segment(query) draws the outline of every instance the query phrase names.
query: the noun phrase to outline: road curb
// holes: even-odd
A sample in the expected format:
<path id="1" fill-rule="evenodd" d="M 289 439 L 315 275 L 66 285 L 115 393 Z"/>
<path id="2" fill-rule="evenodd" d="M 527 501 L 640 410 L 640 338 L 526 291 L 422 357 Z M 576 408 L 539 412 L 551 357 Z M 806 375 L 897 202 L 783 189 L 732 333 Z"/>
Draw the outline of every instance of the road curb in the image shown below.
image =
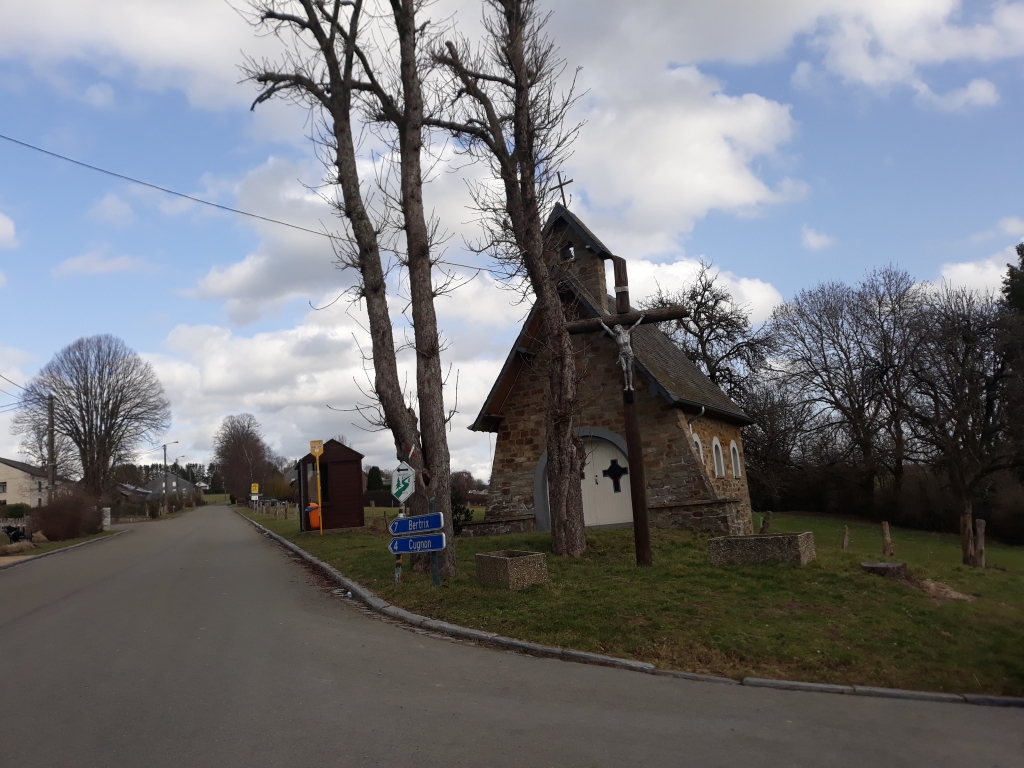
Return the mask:
<path id="1" fill-rule="evenodd" d="M 49 556 L 63 553 L 95 543 L 111 540 L 123 534 L 129 533 L 129 530 L 123 530 L 108 536 L 102 537 L 46 552 L 28 557 L 27 559 L 5 565 L 0 565 L 0 571 L 9 569 L 45 558 Z"/>
<path id="2" fill-rule="evenodd" d="M 388 603 L 357 582 L 346 577 L 333 567 L 310 554 L 297 545 L 274 533 L 237 510 L 232 510 L 262 533 L 318 568 L 370 608 L 390 618 L 441 634 L 490 644 L 538 656 L 611 667 L 655 675 L 716 684 L 724 684 L 792 691 L 838 694 L 862 697 L 890 698 L 930 702 L 970 704 L 980 706 L 1024 708 L 1024 698 L 973 694 L 955 694 L 862 686 L 853 686 L 747 677 L 742 680 L 661 669 L 649 663 L 529 642 L 457 625 L 416 614 Z"/>

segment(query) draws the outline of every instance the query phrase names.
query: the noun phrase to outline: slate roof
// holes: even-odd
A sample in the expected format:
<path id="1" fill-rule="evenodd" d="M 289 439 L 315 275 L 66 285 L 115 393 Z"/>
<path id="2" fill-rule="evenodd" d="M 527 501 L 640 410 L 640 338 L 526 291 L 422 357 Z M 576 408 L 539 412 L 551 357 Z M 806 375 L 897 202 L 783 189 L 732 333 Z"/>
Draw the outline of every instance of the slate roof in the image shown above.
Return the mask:
<path id="1" fill-rule="evenodd" d="M 740 425 L 750 424 L 754 421 L 716 385 L 655 325 L 640 325 L 632 333 L 633 348 L 638 368 L 651 382 L 651 393 L 659 395 L 673 405 L 694 410 L 704 408 L 706 413 Z M 532 346 L 531 326 L 538 320 L 534 307 L 529 314 L 503 367 L 470 430 L 492 432 L 497 431 L 502 406 Z M 598 255 L 611 253 L 576 216 L 557 203 L 545 227 L 546 232 L 561 222 L 576 232 L 589 250 Z M 563 286 L 579 303 L 583 316 L 600 317 L 595 299 L 573 275 L 565 272 L 561 277 Z M 609 306 L 614 306 L 615 299 L 609 296 Z"/>
<path id="2" fill-rule="evenodd" d="M 4 464 L 10 467 L 35 477 L 46 478 L 46 472 L 44 469 L 22 462 L 10 459 L 0 457 L 0 463 Z"/>

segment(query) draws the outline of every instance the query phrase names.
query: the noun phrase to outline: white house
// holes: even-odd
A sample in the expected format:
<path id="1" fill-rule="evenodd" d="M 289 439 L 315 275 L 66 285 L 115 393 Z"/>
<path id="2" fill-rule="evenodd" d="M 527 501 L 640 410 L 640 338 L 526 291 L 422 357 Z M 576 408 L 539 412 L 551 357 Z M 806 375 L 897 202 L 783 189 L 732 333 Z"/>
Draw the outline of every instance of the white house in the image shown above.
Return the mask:
<path id="1" fill-rule="evenodd" d="M 20 503 L 35 507 L 48 503 L 48 484 L 45 470 L 23 462 L 0 457 L 0 506 Z"/>

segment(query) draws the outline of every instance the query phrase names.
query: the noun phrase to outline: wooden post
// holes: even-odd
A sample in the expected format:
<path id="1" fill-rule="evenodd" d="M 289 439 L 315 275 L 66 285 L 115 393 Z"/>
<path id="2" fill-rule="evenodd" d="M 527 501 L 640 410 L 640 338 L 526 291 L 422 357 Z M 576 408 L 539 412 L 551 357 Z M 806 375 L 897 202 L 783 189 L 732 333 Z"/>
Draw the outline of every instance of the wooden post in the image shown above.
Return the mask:
<path id="1" fill-rule="evenodd" d="M 844 530 L 842 540 L 842 551 L 847 551 L 849 546 L 850 538 L 850 533 L 848 525 L 844 525 Z"/>
<path id="2" fill-rule="evenodd" d="M 891 539 L 889 523 L 887 522 L 882 522 L 883 540 L 883 552 L 882 550 L 883 557 L 894 557 L 894 547 Z"/>
<path id="3" fill-rule="evenodd" d="M 765 514 L 758 532 L 760 534 L 766 534 L 769 532 L 771 521 L 772 515 L 772 511 L 767 511 Z"/>
<path id="4" fill-rule="evenodd" d="M 634 399 L 634 390 L 623 390 L 623 403 L 628 459 L 636 557 L 637 564 L 643 566 L 651 566 L 653 562 L 650 540 L 645 471 L 643 460 L 643 447 Z"/>
<path id="5" fill-rule="evenodd" d="M 975 536 L 976 567 L 985 568 L 985 535 L 986 521 L 982 519 L 975 519 L 975 527 L 976 531 Z"/>

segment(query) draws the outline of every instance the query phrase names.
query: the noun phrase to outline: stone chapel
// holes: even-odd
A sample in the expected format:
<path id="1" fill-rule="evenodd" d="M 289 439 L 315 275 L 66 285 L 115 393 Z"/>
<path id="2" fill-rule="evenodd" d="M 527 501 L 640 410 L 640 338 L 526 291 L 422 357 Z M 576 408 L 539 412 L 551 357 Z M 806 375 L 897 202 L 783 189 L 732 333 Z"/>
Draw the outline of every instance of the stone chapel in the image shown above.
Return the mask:
<path id="1" fill-rule="evenodd" d="M 654 324 L 635 327 L 631 338 L 636 359 L 635 396 L 642 437 L 651 527 L 699 529 L 736 535 L 752 533 L 751 508 L 743 457 L 742 427 L 753 421 L 695 366 Z M 546 480 L 545 419 L 546 381 L 537 312 L 530 312 L 471 430 L 496 433 L 491 479 L 485 520 L 500 525 L 500 530 L 550 530 Z M 582 483 L 585 522 L 588 527 L 627 525 L 633 522 L 622 406 L 622 376 L 616 344 L 605 333 L 573 336 L 581 372 L 579 434 L 588 453 Z M 570 210 L 557 203 L 544 229 L 555 248 L 549 254 L 549 263 L 564 274 L 562 295 L 569 319 L 603 316 L 614 311 L 614 299 L 608 296 L 605 262 L 613 254 Z"/>

